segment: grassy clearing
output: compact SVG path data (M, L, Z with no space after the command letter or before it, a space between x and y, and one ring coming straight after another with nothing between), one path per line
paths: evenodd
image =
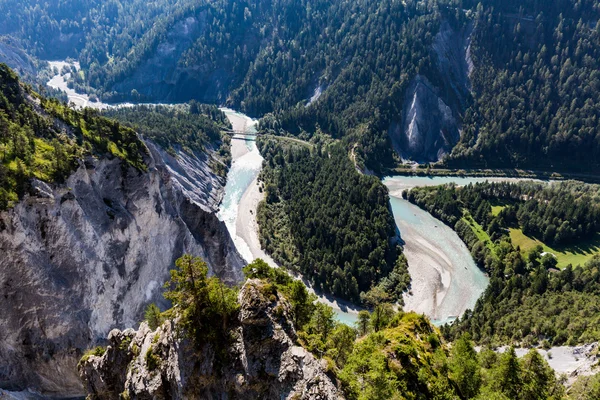
M509 205L514 204L514 202L501 199L491 199L490 201L492 208L492 215L495 216L499 215L500 212Z
M538 245L542 246L545 252L549 252L555 255L557 258L559 268L563 268L570 264L574 266L584 264L596 254L600 253L600 234L587 241L582 242L576 245L550 247L538 240L530 237L524 234L521 229L510 228L510 237L514 246L520 246L522 253L526 253Z
M495 250L495 247L489 236L482 226L473 219L469 212L466 209L462 211L464 215L462 220L468 224L479 240L485 243L485 245L493 251Z
M499 215L500 213L506 206L502 205L493 205L492 208L492 215L495 216Z

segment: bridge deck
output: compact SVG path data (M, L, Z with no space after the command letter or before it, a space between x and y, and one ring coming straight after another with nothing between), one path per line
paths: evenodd
M224 132L232 135L251 136L258 136L258 133L247 133L243 131L233 130L225 130Z

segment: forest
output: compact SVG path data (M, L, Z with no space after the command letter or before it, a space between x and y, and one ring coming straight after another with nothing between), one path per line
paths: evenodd
M508 228L520 228L524 234L534 237L545 243L557 245L573 244L595 235L600 229L600 186L570 181L550 184L522 182L518 184L504 182L494 183L480 183L460 188L452 185L432 188L418 188L406 194L407 199L423 208L449 225L454 227L465 215L465 210L490 236L493 241L508 233ZM492 210L492 205L501 204L495 216Z
M441 88L445 87L435 67L431 48L434 37L442 22L448 22L456 31L474 25L470 53L475 68L470 76L473 102L460 105L463 135L444 165L452 167L521 168L585 172L589 174L600 154L597 97L599 85L600 31L597 26L600 13L597 3L591 0L562 0L545 3L490 0L478 1L429 0L404 2L363 0L355 2L312 0L278 2L221 0L216 2L113 0L108 2L52 0L44 3L7 1L0 4L0 34L13 36L29 53L41 58L73 57L80 61L84 73L75 75L70 84L111 101L152 99L152 93L121 89L121 84L170 45L176 50L162 61L175 73L163 78L173 82L172 92L178 101L196 100L224 102L255 117L272 113L272 132L283 130L306 138L321 132L346 140L348 148L355 145L359 164L379 173L399 162L388 137L389 125L403 114L405 92L410 81L419 73ZM189 36L177 37L184 23Z
M266 1L244 2L225 0L209 3L182 0L177 2L159 1L149 4L141 1L69 2L54 0L42 4L27 2L19 6L10 1L0 6L0 33L17 37L28 51L41 58L74 56L82 65L82 74L74 74L69 85L99 96L105 101L154 100L150 91L120 89L122 83L165 48L172 45L175 50L156 65L156 73L161 74L162 63L175 73L163 78L173 82L172 92L176 101L198 100L224 102L255 117L274 111L277 125L293 133L311 135L323 131L335 137L351 137L348 142L359 143L356 152L359 162L376 171L395 162L387 134L389 124L401 111L404 92L409 80L417 73L427 74L431 64L429 47L443 14L457 23L453 12L448 11L444 1L406 2L363 0L357 3L317 0L270 2ZM304 107L315 90L323 91L318 107ZM183 25L187 23L189 36L178 37ZM66 42L57 44L57 36Z
M600 148L598 95L600 88L600 9L594 0L565 0L548 2L528 1L523 2L490 0L478 5L473 0L475 28L471 48L476 68L471 78L475 101L464 113L462 138L447 161L448 165L455 167L507 168L512 167L551 170L575 171L593 174L598 167Z
M525 168L594 174L600 154L598 102L600 59L600 9L594 0L523 1L475 0L380 1L366 0L355 2L313 0L273 2L220 0L215 2L115 0L106 2L53 0L45 3L6 1L0 4L0 35L11 35L30 53L40 58L73 57L81 63L83 72L74 76L71 85L98 95L106 101L141 100L162 100L152 96L169 95L175 101L200 100L227 104L253 116L269 115L271 133L289 132L305 139L322 132L344 140L349 149L354 147L358 164L380 173L400 162L387 135L391 124L401 118L405 105L405 90L418 73L444 92L450 90L437 68L432 46L436 34L445 22L457 33L474 27L469 48L474 70L470 73L471 99L462 103L449 99L451 108L458 109L463 134L443 166L454 168ZM146 69L152 68L158 78L155 83L169 86L169 91L154 90L143 82ZM124 82L135 77L139 91Z
M597 331L600 284L600 257L595 255L580 265L559 265L557 256L545 251L538 245L526 251L513 242L509 229L520 229L534 236L539 235L541 241L551 243L568 243L579 242L596 233L597 227L600 186L571 181L548 184L526 181L517 183L479 183L461 187L453 185L413 189L403 194L408 199L454 228L470 250L476 262L490 277L489 286L472 310L468 310L462 318L442 329L446 337L452 339L467 331L477 343L493 345L518 343L525 346L590 343L600 338Z
M277 138L261 136L258 146L266 162L260 177L267 197L259 206L257 217L260 229L261 245L282 265L307 277L315 286L324 291L348 300L370 302L369 292L376 286L376 294L382 292L400 301L402 292L408 287L409 279L406 263L397 241L395 222L389 208L387 189L377 178L359 174L350 160L346 151L339 143L319 144L313 147L297 144L286 144Z

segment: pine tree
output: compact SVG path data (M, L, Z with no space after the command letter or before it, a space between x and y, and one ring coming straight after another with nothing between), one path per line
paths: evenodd
M163 319L161 315L161 311L155 303L150 303L145 311L145 318L151 330L155 330L159 326L162 324Z
M528 353L522 360L522 380L523 384L520 399L525 400L544 400L552 398L561 398L562 389L561 385L552 385L555 381L554 372L539 353L536 349L531 349Z
M496 372L496 378L497 382L496 384L499 390L510 399L518 399L520 394L522 385L521 374L521 369L514 347L511 347L504 352L501 356L499 366Z
M217 277L208 277L208 266L201 258L185 255L176 261L176 269L171 270L171 279L165 285L166 290L164 297L171 301L181 317L181 323L188 334L200 345L205 341L224 339L227 334L227 326L232 316L236 313L239 306L237 302L237 294L235 290L226 286Z
M460 338L453 343L449 362L450 378L456 383L462 397L468 399L476 396L481 385L481 379L480 368L476 352L471 343L470 334L463 334Z
M370 313L366 310L361 310L358 315L358 319L356 323L357 324L358 332L359 336L364 336L369 332L370 322Z

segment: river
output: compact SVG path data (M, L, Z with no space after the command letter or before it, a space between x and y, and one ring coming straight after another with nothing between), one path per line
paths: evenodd
M518 181L523 179L517 178L423 177L411 176L390 176L383 180L390 193L390 202L396 224L405 243L404 248L412 281L410 291L404 295L405 309L428 315L436 325L444 324L463 314L465 310L472 309L488 284L488 278L476 265L467 247L452 229L425 211L402 198L402 191L420 186L432 186L453 183L462 186L472 183L491 181Z
M402 190L418 186L436 185L453 182L460 185L488 180L511 180L503 178L415 177L395 176L386 178L382 181L390 190L390 201L395 220L405 244L405 251L412 280L411 291L404 296L405 309L427 314L436 324L447 322L460 315L468 308L472 308L488 283L486 276L477 268L468 250L454 231L424 211L401 198ZM256 220L256 208L263 195L258 186L257 177L260 172L263 160L254 141L238 137L232 140L232 165L228 173L224 196L218 216L226 225L238 251L247 262L260 257L273 266L278 266L261 248L258 236L258 226ZM49 80L48 85L65 91L71 101L78 107L90 106L101 109L111 106L100 102L91 102L87 95L78 93L67 87L65 77L59 74ZM354 305L318 293L319 300L333 307L339 320L352 325L357 320L358 309ZM222 108L235 130L255 134L257 121L233 110ZM77 70L79 65L63 62L50 62L51 67L55 67L60 71L65 66L74 66ZM129 106L129 103L116 106Z
M394 217L402 238L412 280L411 289L404 297L405 309L428 315L436 325L443 324L463 314L466 309L472 308L489 283L487 277L475 264L466 246L454 231L425 211L401 198L402 191L413 187L435 185L453 182L462 185L489 180L504 181L512 178L409 177L403 176L386 177L383 182L390 190L390 202ZM260 257L274 267L279 267L261 248L258 236L258 225L256 221L256 210L258 203L264 197L258 186L257 179L263 162L254 141L232 139L232 163L219 216L226 224L240 254L249 262ZM358 310L349 304L320 294L318 300L333 306L339 320L348 323L356 322ZM242 114L229 109L222 109L232 123L234 130L255 134L255 121Z
M257 258L265 260L271 267L279 268L276 262L261 249L258 234L258 225L256 219L256 211L258 203L263 199L264 195L259 189L257 177L262 167L263 159L258 150L254 141L238 137L231 140L232 164L228 174L224 197L219 211L218 216L226 225L240 254L248 263ZM319 301L333 307L338 321L351 325L356 322L359 309L350 304L314 291L307 280L303 280L311 292L315 294ZM230 109L222 108L232 124L235 131L241 131L247 133L255 133L256 121L242 114Z

